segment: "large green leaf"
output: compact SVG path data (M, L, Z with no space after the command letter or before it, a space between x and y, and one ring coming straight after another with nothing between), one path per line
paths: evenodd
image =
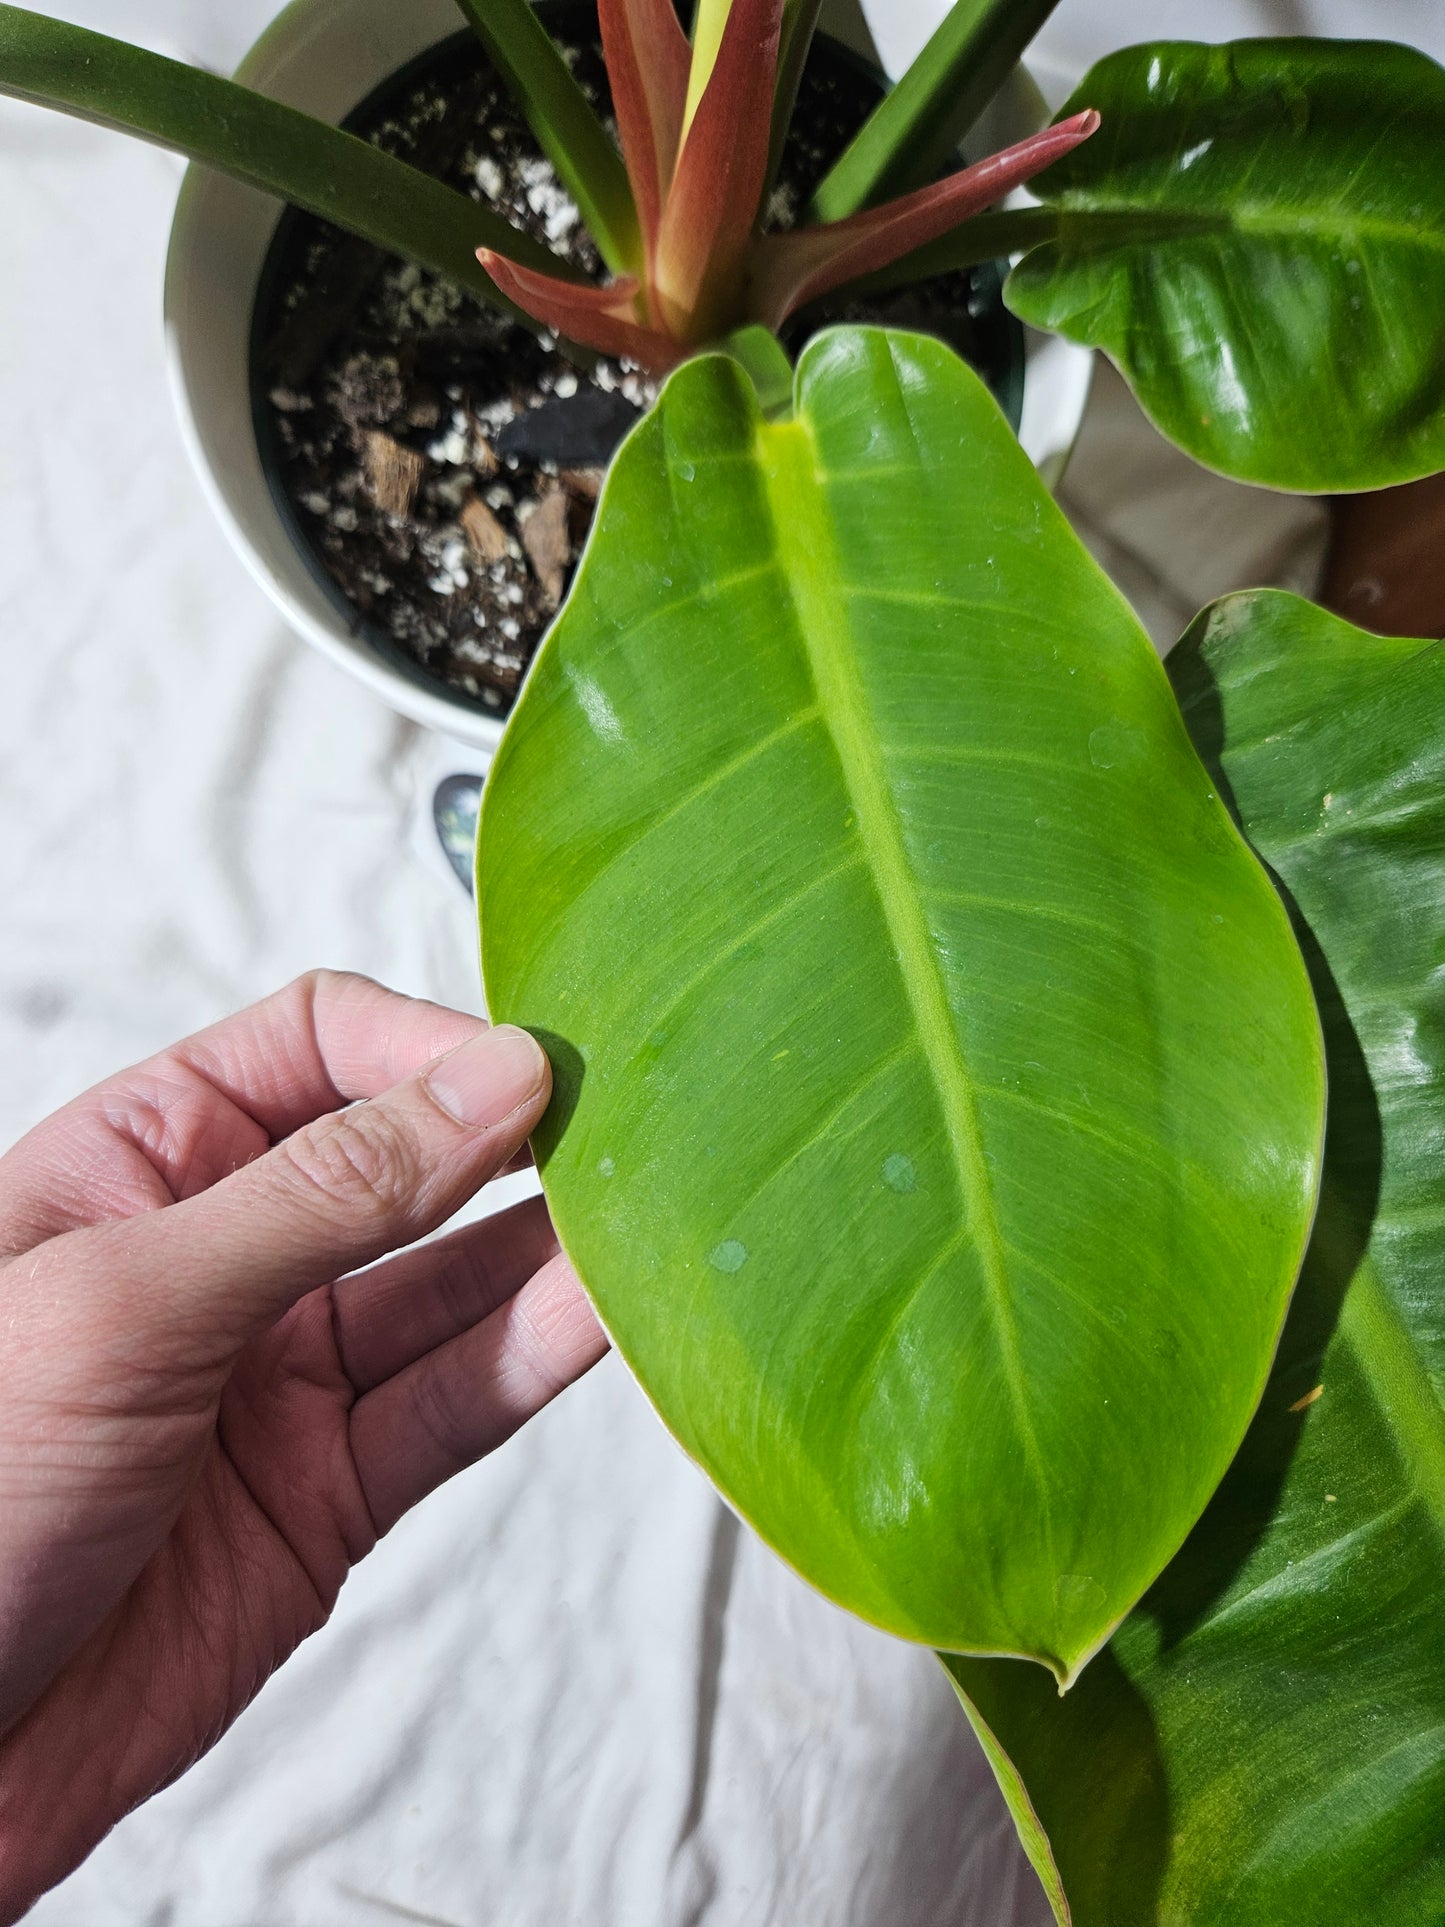
M478 877L487 996L494 1015L534 1027L552 1048L559 1094L538 1142L543 1178L561 1236L617 1342L671 1429L763 1536L827 1594L903 1636L952 1648L1023 1653L1071 1676L1177 1547L1235 1451L1264 1380L1312 1211L1323 1106L1317 1018L1283 909L1213 793L1145 634L1065 524L981 382L937 341L847 328L818 337L798 368L795 419L767 421L739 364L716 355L685 365L616 460L577 588L532 671L485 790Z
M1102 130L1033 185L1060 217L1056 239L1026 256L1008 283L1008 302L1024 320L1105 350L1121 368L1156 425L1204 464L1246 481L1307 491L1375 488L1445 468L1445 69L1419 52L1381 42L1259 40L1218 47L1166 42L1117 52L1091 70L1064 113L1088 104L1103 114Z
M1223 772L1251 840L1280 876L1299 909L1326 1027L1331 1087L1321 1214L1272 1378L1240 1456L1195 1534L1064 1705L1034 1688L1024 1669L955 1661L1047 1885L1061 1873L1077 1927L1429 1927L1445 1919L1445 1150L1445 645L1372 637L1293 597L1268 591L1230 598L1205 614L1173 660L1187 719L1201 749Z

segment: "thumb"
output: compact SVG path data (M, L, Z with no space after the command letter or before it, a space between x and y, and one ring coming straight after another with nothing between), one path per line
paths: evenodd
M165 1331L167 1360L195 1366L224 1362L307 1292L434 1231L510 1161L545 1110L551 1091L550 1067L536 1040L520 1028L500 1026L481 1033L384 1094L317 1119L203 1193L160 1211L70 1234L51 1247L65 1246L67 1270L78 1261L97 1288L83 1294L93 1321L100 1296L116 1308L130 1333Z

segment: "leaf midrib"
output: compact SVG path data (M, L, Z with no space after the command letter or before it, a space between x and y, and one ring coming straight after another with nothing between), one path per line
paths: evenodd
M758 425L758 463L766 485L780 567L793 602L818 708L837 754L862 850L895 948L901 980L945 1120L963 1204L965 1225L980 1256L1006 1382L1022 1445L1038 1486L1045 1532L1049 1530L1049 1497L1036 1433L1030 1413L1008 1285L1006 1258L993 1190L983 1152L974 1081L964 1060L958 1031L921 906L851 639L844 575L822 487L826 479L807 421Z
M1129 200L1110 202L1097 199L1076 203L1063 196L1052 206L1059 218L1059 230L1049 239L1065 248L1081 229L1083 242L1119 247L1208 235L1235 234L1259 237L1276 243L1306 238L1338 244L1343 236L1419 249L1428 253L1445 253L1445 233L1395 220L1372 216L1345 217L1269 205L1171 210ZM1133 236L1128 229L1137 226L1147 231Z

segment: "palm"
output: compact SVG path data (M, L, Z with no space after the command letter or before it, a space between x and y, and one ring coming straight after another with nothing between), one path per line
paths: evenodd
M189 1489L171 1528L109 1615L67 1663L31 1715L47 1727L47 1751L68 1755L71 1771L108 1779L120 1768L151 1786L165 1783L201 1755L242 1710L273 1670L328 1617L349 1568L376 1540L350 1450L347 1430L355 1394L339 1359L326 1292L311 1296L241 1356L194 1451L165 1469L157 1488L183 1481Z

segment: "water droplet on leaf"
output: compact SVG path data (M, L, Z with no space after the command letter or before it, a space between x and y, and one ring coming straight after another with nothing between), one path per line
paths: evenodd
M903 1194L913 1191L917 1183L916 1169L912 1160L904 1154L894 1153L886 1159L882 1168L883 1181L894 1191Z
M1142 733L1128 724L1113 722L1098 726L1091 732L1088 743L1090 760L1094 767L1104 770L1108 770L1126 766L1138 760L1143 753L1144 743Z
M748 1255L747 1248L739 1240L729 1239L721 1242L709 1253L708 1263L716 1270L725 1274L733 1274L740 1270L747 1260Z
M1056 1604L1061 1612L1069 1615L1097 1613L1106 1603L1107 1597L1102 1586L1091 1575L1063 1573L1059 1575L1054 1587Z

